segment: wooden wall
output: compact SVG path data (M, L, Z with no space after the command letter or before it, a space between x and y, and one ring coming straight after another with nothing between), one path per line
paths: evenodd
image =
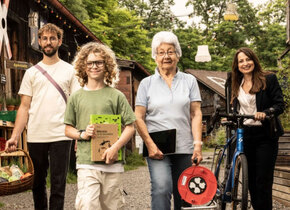
M278 155L275 168L274 175L273 194L273 198L284 204L286 206L290 207L290 131L287 131L279 140L279 148Z
M211 116L215 111L216 106L219 105L225 108L226 104L225 99L220 96L209 88L203 84L199 82L198 85L199 83L200 92L202 100L201 106L203 117L203 121L204 121L208 124L210 120Z
M127 70L123 69L120 73L119 78L120 80L117 86L117 89L124 93L130 105L133 106L132 87L132 74L130 70Z
M63 44L59 50L59 54L60 58L67 62L71 63L74 57L76 51L79 46L87 42L92 41L92 39L79 29L73 29L74 25L71 23L73 27L69 28L68 24L64 24L64 20L56 17L56 14L51 12L48 8L45 8L40 4L33 0L14 0L10 1L7 18L7 31L12 52L12 56L11 60L28 62L29 63L35 64L42 59L42 51L38 48L32 47L31 42L32 38L31 29L28 24L28 16L31 11L36 11L39 15L39 25L41 20L45 23L50 22L55 24L64 30ZM25 71L12 69L8 69L5 73L7 78L7 82L5 88L6 96L16 96L20 87L21 82ZM3 59L4 55L2 50L1 57L1 72L3 72Z

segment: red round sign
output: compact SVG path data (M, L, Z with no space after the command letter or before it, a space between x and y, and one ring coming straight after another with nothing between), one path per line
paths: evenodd
M202 205L207 203L211 200L212 200L217 190L217 182L215 177L213 173L208 169L204 167L200 166L191 166L183 171L179 178L178 183L178 190L182 199L187 202L193 205Z

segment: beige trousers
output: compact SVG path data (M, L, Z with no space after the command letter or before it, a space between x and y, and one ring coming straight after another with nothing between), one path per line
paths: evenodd
M95 170L89 169L78 169L78 193L77 193L75 206L76 210L118 210L124 208L125 202L120 184L121 184L121 173L113 173L103 172Z

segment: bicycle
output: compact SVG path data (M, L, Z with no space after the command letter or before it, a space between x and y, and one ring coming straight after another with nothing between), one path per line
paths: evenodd
M246 157L243 151L243 136L244 130L243 125L244 119L254 119L254 115L246 115L232 114L220 113L218 108L213 118L213 122L208 130L208 134L212 130L217 122L222 118L226 118L228 121L222 121L221 124L226 126L226 134L227 140L225 145L218 146L215 148L213 160L211 169L214 173L217 180L217 192L215 198L219 209L223 210L226 209L226 203L232 203L232 209L234 210L239 209L244 210L248 209L249 204L248 193L248 166ZM267 116L266 119L273 119L273 112L271 112L270 116Z

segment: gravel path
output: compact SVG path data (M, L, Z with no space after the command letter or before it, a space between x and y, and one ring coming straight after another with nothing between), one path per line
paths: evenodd
M126 205L126 210L150 210L150 182L148 168L145 166L139 168L135 170L125 172L124 176L122 176L124 189L127 195L125 195ZM30 192L26 192L8 196L0 196L0 203L4 203L4 207L0 208L2 210L10 210L14 209L21 210L33 210L33 203L31 190ZM70 210L74 209L74 203L77 191L77 187L76 184L67 184L65 202L65 210ZM290 208L285 207L281 204L275 201L273 210L290 210ZM204 158L203 165L210 168L211 157L204 154Z
M124 190L127 195L125 195L126 205L126 210L150 210L150 186L149 173L147 167L139 167L138 169L126 172L123 177L123 182ZM6 196L0 196L0 203L4 203L6 205L0 209L3 210L10 210L15 209L20 210L32 210L33 206L32 191ZM66 188L65 207L66 210L70 210L74 209L74 203L77 191L77 184L67 184Z

